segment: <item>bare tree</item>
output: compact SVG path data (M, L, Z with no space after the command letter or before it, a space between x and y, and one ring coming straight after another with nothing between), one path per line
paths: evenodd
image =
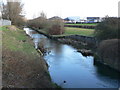
M12 24L17 25L22 24L23 20L22 16L23 18L22 13L23 4L19 1L20 2L14 2L16 1L12 0L9 2L9 0L7 0L7 4L3 4L2 6L3 6L2 14L2 18L5 19L11 20L12 22Z

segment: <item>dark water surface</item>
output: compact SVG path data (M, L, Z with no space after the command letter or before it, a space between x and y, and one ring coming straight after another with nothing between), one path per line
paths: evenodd
M43 44L46 49L47 47L47 52L44 58L47 62L49 66L49 69L50 75L53 81L64 88L116 88L120 87L120 80L119 82L118 78L120 74L114 70L98 63L95 63L92 56L84 57L81 53L77 52L77 50L71 46L65 44L61 44L57 42L53 41L52 41L48 39L43 35L39 34L32 30L28 28L25 28L26 33L32 37L34 42L35 42L35 47L37 48L38 43L41 44Z

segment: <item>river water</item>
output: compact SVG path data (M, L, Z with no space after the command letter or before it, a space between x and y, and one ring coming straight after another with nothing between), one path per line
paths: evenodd
M120 87L120 81L119 77L120 73L119 73L112 69L98 63L95 63L94 61L94 57L90 56L84 57L81 53L77 52L77 49L76 49L71 46L65 44L61 44L57 42L53 41L49 39L43 35L39 34L36 32L28 28L24 28L24 29L28 35L32 38L33 38L33 42L35 43L35 48L37 48L38 43L39 45L41 44L47 49L47 53L45 54L44 58L48 64L49 66L49 72L53 82L58 84L59 85L64 88L116 88Z

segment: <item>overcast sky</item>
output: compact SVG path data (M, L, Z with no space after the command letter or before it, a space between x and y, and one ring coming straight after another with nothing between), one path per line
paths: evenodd
M63 18L71 16L73 16L88 17L86 16L90 17L94 16L103 17L107 15L110 16L118 16L118 1L120 1L120 0L22 0L22 3L24 3L24 11L27 18L30 19L34 17L36 17L40 14L39 13L43 11L45 14L46 12L47 18L49 18L53 16L59 16Z

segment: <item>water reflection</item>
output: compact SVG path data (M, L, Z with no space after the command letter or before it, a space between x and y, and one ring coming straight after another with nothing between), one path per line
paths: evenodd
M111 68L99 63L94 61L94 65L96 68L96 76L101 79L105 82L109 82L113 84L114 86L119 87L120 85L120 73L113 69L111 69ZM103 77L100 76L105 76ZM116 83L117 83L117 84L116 85Z
M34 31L28 28L24 28L24 29L26 33L27 34L32 38L36 49L37 49L40 42L41 42L42 45L45 41L46 40L41 40L46 38L46 37L42 35L41 35ZM44 42L43 43L43 41L44 41Z
M119 85L118 77L118 73L116 71L104 66L100 65L96 63L95 64L92 56L86 57L85 57L74 48L70 46L63 44L61 44L57 42L49 40L44 36L36 33L30 33L33 32L32 30L28 29L28 32L27 33L32 37L34 42L36 41L37 43L42 44L45 46L43 47L48 49L46 50L51 53L46 54L46 56L44 56L45 60L46 60L50 67L49 66L49 71L52 78L53 82L58 83L56 84L60 85L65 88L117 88ZM65 81L66 83L63 82ZM30 30L30 32L29 31Z

